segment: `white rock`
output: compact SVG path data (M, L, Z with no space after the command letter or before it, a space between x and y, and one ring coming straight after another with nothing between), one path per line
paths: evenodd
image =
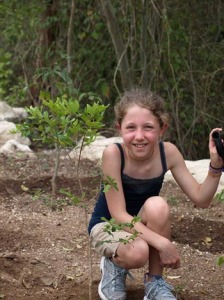
M186 165L190 172L199 183L202 183L206 177L208 173L209 163L210 165L210 159L204 159L200 160L194 161L185 160ZM218 188L217 192L218 192L224 189L224 173L221 177ZM171 173L171 171L168 171L165 176L165 181L173 180L174 182L174 179Z
M9 140L1 147L0 148L0 153L3 154L8 155L13 154L24 153L31 158L37 157L36 156L30 148L29 146L21 144L18 141L14 140Z
M19 120L23 120L27 118L27 113L25 109L21 107L12 107L14 114L15 118Z
M6 120L9 119L13 119L14 115L13 109L6 103L1 101L0 102L0 121Z
M93 143L92 142L89 146L85 146L82 151L82 155L81 158L84 159L88 159L92 161L99 160L102 158L102 155L105 148L110 144L116 143L120 143L122 142L122 138L120 137L115 137L107 138L102 136L98 136ZM70 152L69 156L73 159L78 159L79 157L80 146L78 146L78 147Z
M29 145L30 145L30 141L28 138L22 137L20 133L15 133L17 134L12 133L11 131L16 129L16 125L12 122L5 121L1 121L0 124L0 146L5 144L8 140L15 140L19 142L20 144Z
M9 121L18 119L19 120L25 119L27 116L27 114L24 108L18 108L14 107L14 108L10 106L5 102L4 101L0 101L0 121L8 120Z

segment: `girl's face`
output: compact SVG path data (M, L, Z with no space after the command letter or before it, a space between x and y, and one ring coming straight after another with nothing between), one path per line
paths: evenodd
M122 121L121 126L119 126L120 132L124 142L124 145L128 148L129 152L133 157L138 158L146 158L153 154L154 149L163 133L166 129L161 128L157 119L150 110L141 107L137 105L135 105L128 108L127 112Z

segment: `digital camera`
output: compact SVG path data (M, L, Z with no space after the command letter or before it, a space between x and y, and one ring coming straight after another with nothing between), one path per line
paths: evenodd
M224 160L224 131L214 131L212 134L212 136L214 140L216 146L217 152L222 159Z

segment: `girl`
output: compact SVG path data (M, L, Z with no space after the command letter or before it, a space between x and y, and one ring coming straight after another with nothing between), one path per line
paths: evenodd
M117 184L118 190L112 187L105 194L102 189L97 202L89 224L89 231L92 245L102 257L100 265L102 277L98 290L101 300L126 300L125 282L128 270L142 267L148 263L148 271L145 276L145 293L144 300L176 299L171 292L172 288L162 277L164 267L176 269L180 266L180 258L176 247L170 240L171 236L170 227L169 208L167 202L159 195L165 174L169 169L177 183L186 195L199 207L205 208L209 206L217 189L223 169L223 161L218 155L211 135L214 130L221 130L221 128L214 129L209 135L209 148L211 162L207 176L201 185L197 182L186 167L184 159L176 146L168 142L162 142L161 139L168 126L167 121L167 116L164 111L163 99L147 90L135 89L124 94L121 100L115 107L116 124L124 143L109 145L104 151L102 159L102 168L104 176L109 176L114 179ZM118 223L131 223L133 216L140 216L140 221L134 224L134 229L139 233L133 242L127 244L115 242L99 243L111 239L104 230L105 224L100 218L104 217L108 219L114 218ZM121 238L125 239L133 233L129 227L124 230L112 233L117 242Z

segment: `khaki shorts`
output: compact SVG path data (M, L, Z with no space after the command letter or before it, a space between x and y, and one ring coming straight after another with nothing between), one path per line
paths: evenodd
M118 242L120 238L125 239L131 235L132 234L125 231L119 231L113 232L113 236L110 235L106 232L104 232L104 227L107 223L106 222L102 222L95 225L92 229L90 233L90 239L91 245L96 251L100 256L113 257L117 254L116 253L117 249L120 244L120 242ZM110 242L105 242L105 241L109 241Z

